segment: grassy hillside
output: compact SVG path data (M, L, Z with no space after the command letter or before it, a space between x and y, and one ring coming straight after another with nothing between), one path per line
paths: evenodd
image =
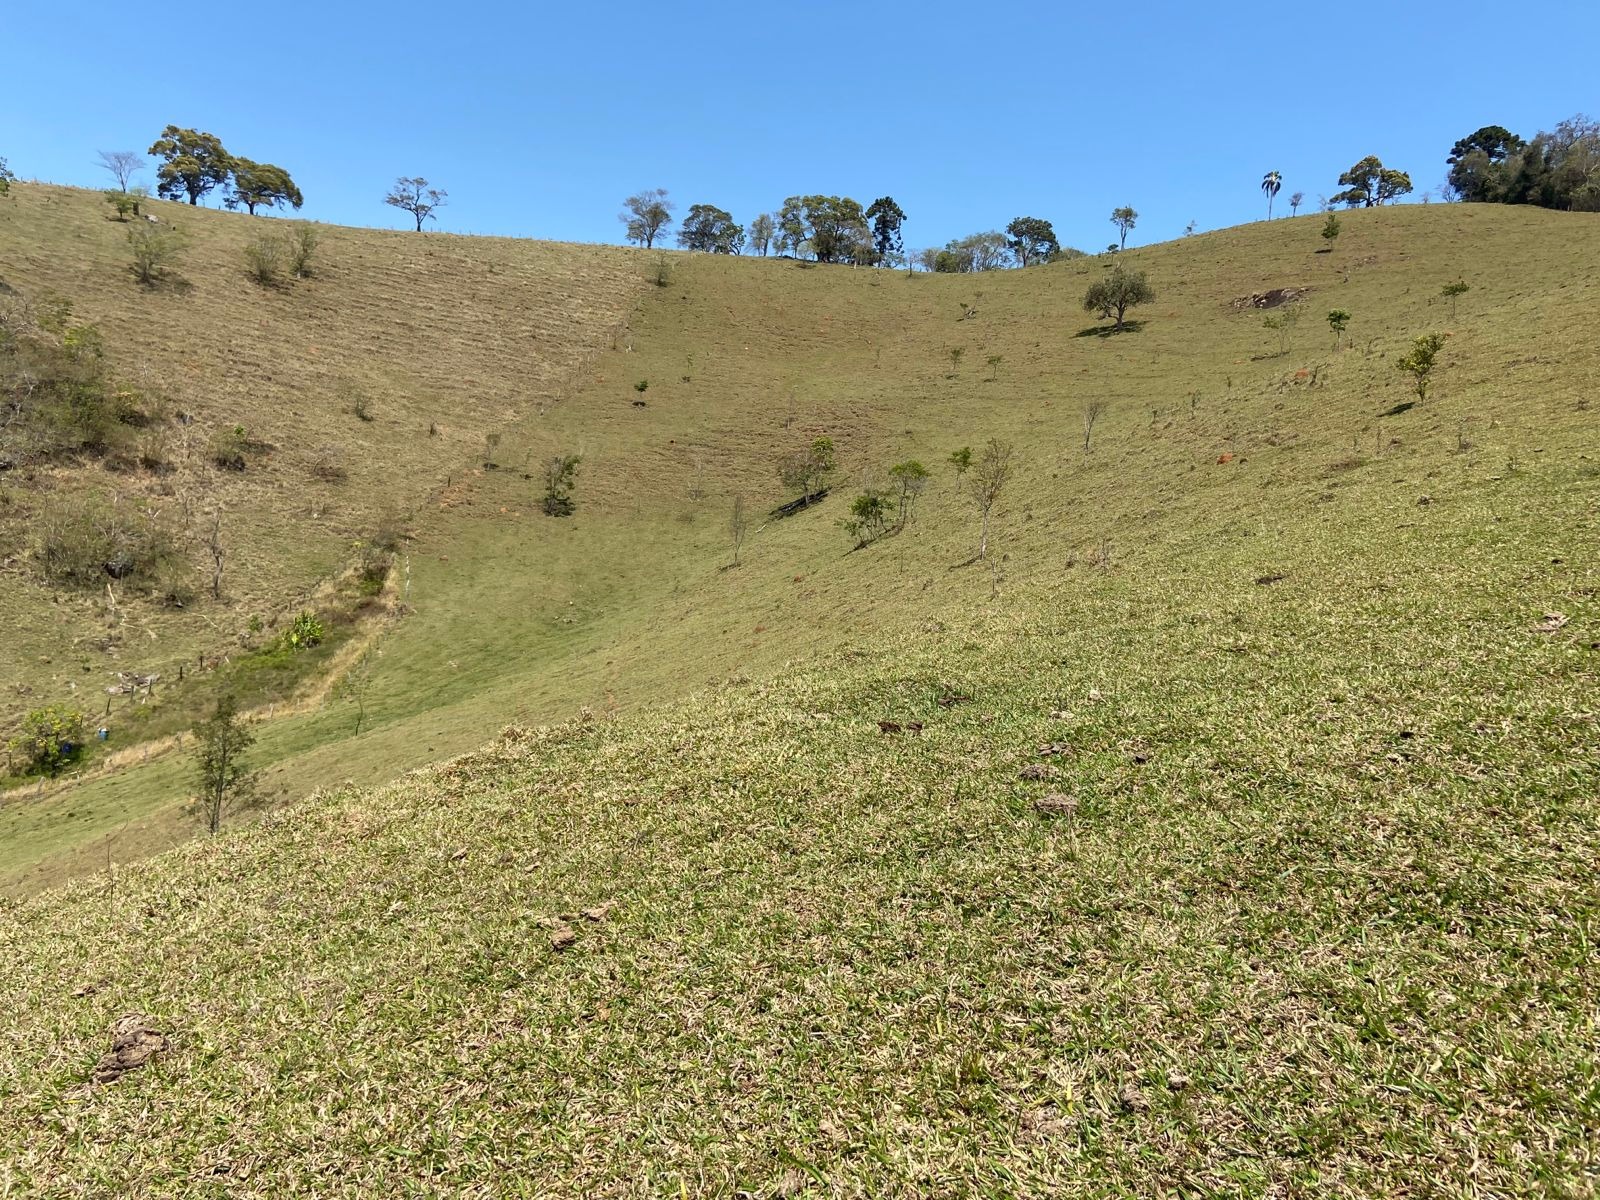
M980 277L938 278L682 256L560 404L520 409L498 451L512 465L559 450L584 455L575 518L543 519L520 469L459 473L411 522L409 614L383 628L365 727L339 701L259 725L260 755L286 789L329 789L224 837L123 867L123 851L174 839L181 764L173 756L0 812L13 867L98 874L0 911L0 1005L15 1015L0 1066L0 1178L20 1193L772 1195L1592 1195L1600 1087L1594 1028L1600 622L1594 394L1600 219L1486 207L1353 212L1332 255L1305 217L1129 252L1160 293L1136 332L1102 338L1077 305L1100 260ZM760 510L780 499L772 458L822 432L838 442L847 478L813 511L761 524L732 570L725 524L734 492ZM913 454L938 471L915 524L857 552L837 525L856 480ZM970 565L977 520L941 460L992 435L1016 441L1017 471L996 513L996 572ZM88 1083L116 1017L144 1013L171 1048L113 1084ZM1394 357L1425 331L1451 333L1430 398L1415 405ZM1240 299L1278 287L1312 288L1287 352ZM493 746L374 789L355 787L475 746L511 722ZM1351 347L1337 350L1320 317L1333 306L1353 312ZM1081 411L1094 398L1110 403L1085 450ZM1453 320L1440 286L1461 276L1472 285ZM501 245L452 241L466 261L489 261Z
M1585 470L1586 384L1597 353L1584 332L1600 299L1581 263L1600 235L1592 218L1442 206L1349 214L1340 246L1325 255L1312 218L1229 230L1128 254L1160 292L1137 333L1079 337L1093 324L1078 303L1101 260L974 277L929 277L673 255L667 287L647 286L628 331L606 342L562 402L527 406L504 429L496 472L471 467L414 514L406 558L410 615L382 633L361 736L350 704L327 703L260 727L262 757L287 795L342 778L365 783L476 745L506 722L635 710L725 676L766 674L788 660L943 618L948 607L982 600L1009 609L1024 583L1072 589L1102 554L1111 573L1138 576L1242 539L1261 547L1256 574L1283 572L1306 541L1376 512L1413 526L1421 498L1519 473ZM118 861L184 836L182 762L172 758L0 812L7 864L26 885ZM835 496L811 512L757 529L738 570L728 570L727 512L736 491L758 511L782 499L772 460L821 432L835 437L846 469ZM917 525L856 554L836 524L855 480L914 454L937 471ZM984 568L948 569L971 555L977 521L941 461L951 448L996 436L1018 443L1018 473L997 511L998 582ZM576 517L556 522L536 513L537 485L519 468L557 450L583 454ZM1453 330L1433 398L1413 409L1393 359L1418 332ZM1239 298L1283 286L1312 288L1288 353ZM438 239L488 274L518 244ZM1335 305L1352 311L1351 348L1335 351L1320 316ZM1473 285L1453 321L1438 288L1460 276ZM1082 448L1082 407L1106 401L1089 453ZM638 256L631 270L652 277L657 258Z
M1556 531L1529 515L1582 509L1588 489L1532 474L1442 496L1398 535L1393 514L1331 525L1317 538L1217 537L1202 556L1014 588L1004 606L945 611L944 625L844 654L771 685L734 682L642 719L507 732L494 747L373 792L334 790L245 830L0 913L1 1000L15 1016L0 1081L11 1184L23 1194L229 1194L825 1195L1589 1195L1599 1114L1594 1033L1596 882L1594 572L1594 512ZM87 1085L115 1017L144 1012L172 1042L168 1053L110 1086ZM1553 635L1529 627L1556 603L1573 621ZM924 722L921 735L880 733L883 720ZM1263 560L1289 570L1277 585L1254 582Z

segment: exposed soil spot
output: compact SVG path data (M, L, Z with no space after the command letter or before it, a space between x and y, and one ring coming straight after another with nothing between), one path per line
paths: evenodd
M1035 763L1023 767L1019 773L1019 778L1024 780L1033 781L1049 780L1057 777L1060 773L1056 768L1047 764Z
M1542 633L1554 633L1568 624L1570 618L1566 614L1559 612L1547 612L1542 619L1533 625L1534 631Z
M1274 309L1294 302L1309 294L1312 289L1308 287L1285 287L1237 298L1231 304L1235 311Z

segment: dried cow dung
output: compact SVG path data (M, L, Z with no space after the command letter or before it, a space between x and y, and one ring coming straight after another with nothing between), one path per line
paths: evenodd
M156 1029L151 1018L144 1014L134 1013L119 1018L112 1026L112 1050L101 1058L93 1073L94 1082L103 1084L113 1082L129 1071L143 1066L150 1058L169 1049L170 1043L166 1035Z
M1034 800L1033 808L1042 815L1072 815L1078 807L1079 802L1077 797L1063 793L1052 793Z

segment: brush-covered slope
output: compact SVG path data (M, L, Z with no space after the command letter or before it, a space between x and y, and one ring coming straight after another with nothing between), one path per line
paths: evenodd
M960 278L670 254L665 286L655 286L657 255L631 260L645 286L639 309L560 398L519 407L485 471L476 445L459 447L473 461L435 464L451 482L415 510L401 558L406 616L377 641L360 733L351 701L319 702L258 726L258 756L281 795L299 795L331 780L373 781L479 744L510 719L536 723L576 713L634 711L728 675L766 675L786 661L942 618L945 608L1038 580L1072 586L1093 559L1133 575L1179 560L1201 562L1221 544L1254 539L1258 575L1289 570L1300 549L1356 517L1386 514L1400 533L1423 513L1416 501L1526 473L1586 470L1594 413L1586 407L1600 355L1590 334L1600 290L1589 264L1600 251L1600 224L1590 217L1497 208L1437 206L1346 214L1340 243L1327 255L1314 217L1238 228L1128 253L1122 261L1148 272L1160 298L1120 337L1094 336L1080 300L1104 259ZM185 762L159 754L147 765L0 810L0 870L26 887L129 858L187 835ZM913 455L935 471L916 522L903 533L854 554L838 523L856 486ZM1017 469L994 514L997 581L985 567L951 570L974 550L978 521L944 457L993 436L1015 442ZM768 520L766 508L784 499L773 460L823 433L835 439L843 468L828 501L792 519ZM575 517L542 517L532 467L554 452L581 454ZM1428 402L1418 405L1393 361L1418 333L1452 332ZM1310 288L1286 348L1239 299L1280 287ZM486 240L440 239L466 270L496 279L509 259L557 251ZM735 493L754 515L740 568L731 571L727 521ZM522 309L485 284L486 331ZM1335 306L1354 314L1339 350L1322 317ZM470 358L475 331L464 329L436 353ZM1094 400L1107 405L1085 452L1082 411ZM1472 286L1453 312L1440 287L1462 277ZM401 249L435 241L350 232ZM224 623L247 638L246 612L231 608ZM419 357L435 354L435 341L419 334Z
M374 777L511 720L598 700L591 719L507 733L491 747L376 790L334 789L221 837L0 909L0 1007L13 1014L0 1055L0 1140L23 1194L1094 1195L1584 1195L1591 1190L1600 1087L1594 1029L1600 620L1593 380L1600 221L1516 210L1420 208L1351 214L1333 255L1301 218L1129 254L1161 294L1134 334L1080 337L1079 297L1101 262L958 280L684 258L584 386L506 442L585 454L579 512L569 523L531 519L527 483L503 470L472 477L416 522L413 613L388 634L369 728L352 738L344 708L261 727L262 750L285 770ZM837 526L848 485L807 514L766 524L731 571L723 526L732 492L772 499L771 455L825 431L853 473L999 436L1018 446L993 533L998 572L967 566L977 522L944 469L907 531L854 553ZM171 1047L114 1083L90 1083L117 1017L141 1013ZM1314 288L1287 352L1235 298L1281 286ZM1428 400L1415 403L1393 361L1417 333L1452 331ZM1355 348L1334 351L1320 314L1350 309ZM1081 410L1096 397L1112 403L1085 451ZM1453 321L1439 288L1462 273L1472 286Z
M329 585L385 527L396 531L427 497L486 454L487 438L560 395L585 363L624 323L645 282L641 261L622 249L310 226L317 240L306 277L259 284L247 272L246 248L261 239L281 245L290 223L151 201L147 220L117 221L97 192L19 184L0 206L0 364L6 403L0 445L0 728L42 702L66 702L97 709L118 670L162 676L156 699L190 710L177 683L181 663L191 693L200 683L197 665L264 645L300 608L317 607ZM45 537L84 511L127 538L157 537L169 551L156 579L100 572L95 579L55 579L43 559ZM102 393L115 393L119 419L90 429L95 445L75 450L71 417L30 396L41 373L38 357L11 352L17 338L31 348L65 341ZM149 287L134 279L129 236L175 236L181 245L164 277ZM118 697L111 718L118 731L170 730L141 703ZM213 527L223 555L219 597L211 596ZM248 692L251 683L234 671L225 686Z

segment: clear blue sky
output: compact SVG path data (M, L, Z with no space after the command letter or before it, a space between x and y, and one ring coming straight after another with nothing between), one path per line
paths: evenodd
M926 4L530 3L184 2L162 5L8 0L0 26L6 78L0 93L0 153L21 177L101 187L98 149L146 149L168 122L215 132L232 152L288 168L307 197L302 216L339 223L403 227L406 216L380 202L397 174L422 174L451 193L439 229L585 241L620 241L619 201L641 187L666 187L680 207L714 202L742 221L796 193L892 194L908 213L907 246L931 246L1029 214L1052 219L1063 242L1096 251L1113 238L1109 209L1130 202L1142 214L1131 244L1176 237L1192 219L1204 230L1264 216L1259 180L1269 168L1284 173L1284 193L1332 194L1338 173L1369 152L1412 174L1418 194L1442 181L1449 144L1486 123L1503 124L1526 136L1599 103L1600 1L1560 0L1522 7L1478 0L1344 0L1338 3Z

